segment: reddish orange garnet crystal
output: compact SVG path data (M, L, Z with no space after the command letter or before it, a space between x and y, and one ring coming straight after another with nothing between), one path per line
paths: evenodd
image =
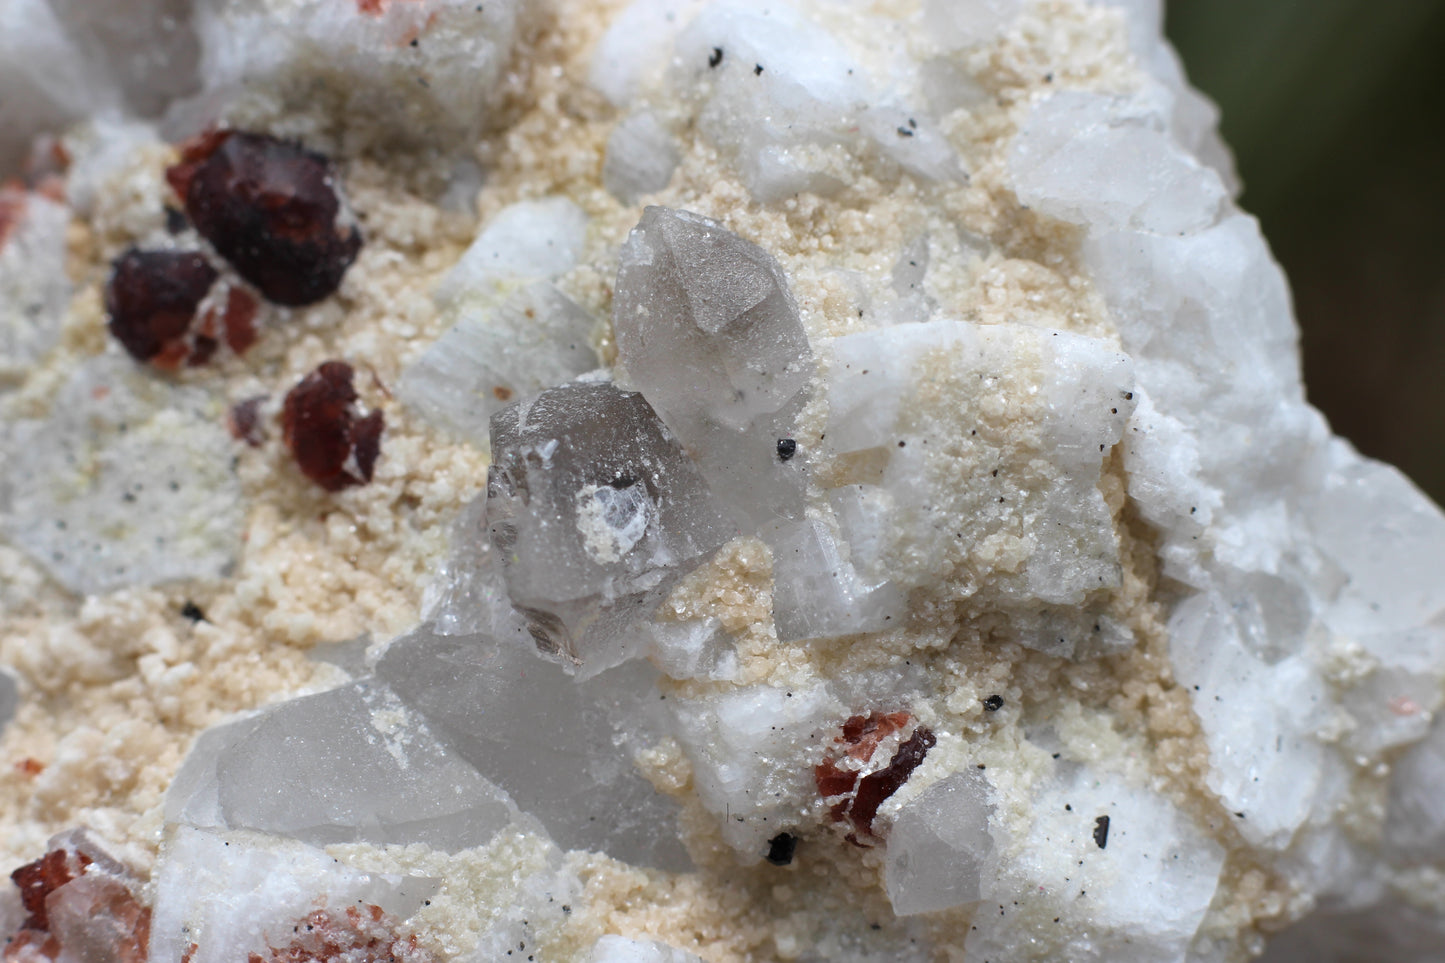
M354 370L343 361L327 361L301 380L286 396L281 417L284 439L302 473L328 491L334 492L371 481L384 427L384 414L378 409L363 415L357 403L359 397L353 385Z

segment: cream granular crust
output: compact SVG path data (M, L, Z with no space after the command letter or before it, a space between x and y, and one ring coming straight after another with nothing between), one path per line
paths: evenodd
M20 554L0 546L0 660L23 675L23 705L0 745L14 776L0 783L0 849L11 865L36 857L51 834L81 823L92 827L143 870L160 844L162 794L197 734L227 716L335 683L337 671L306 657L312 645L368 634L385 639L413 625L427 578L446 552L451 519L485 486L484 453L440 436L389 396L401 369L444 328L428 292L472 239L478 220L439 208L422 191L438 174L408 156L342 160L345 184L368 240L337 296L315 307L274 315L248 357L182 375L233 402L264 394L268 437L259 449L236 446L247 511L244 546L232 578L68 601ZM779 645L770 623L770 560L761 541L740 539L687 579L663 608L679 618L714 614L737 639L743 681L793 685L906 659L926 666L947 694L915 711L941 735L916 784L969 761L994 770L1004 820L1026 821L1028 789L1044 758L1023 743L1022 720L1048 712L1066 743L1083 754L1149 760L1136 771L1211 830L1230 853L1203 935L1225 935L1297 916L1300 902L1255 861L1203 781L1208 756L1187 698L1171 678L1151 533L1125 500L1121 459L1107 459L1101 482L1120 544L1125 578L1108 605L1140 640L1130 653L1075 664L989 640L987 612L919 601L908 630L805 647ZM646 200L713 216L778 257L814 340L861 328L841 267L882 286L901 248L924 232L940 247L926 284L947 314L979 323L1018 322L1112 338L1112 324L1074 258L1077 231L1024 210L1006 185L1004 155L1028 104L1054 86L1125 92L1139 84L1117 11L1053 0L1031 5L1004 37L962 56L986 96L943 122L971 177L966 187L922 188L906 177L882 182L862 172L835 198L806 196L761 208L711 145L687 132L670 187ZM696 874L636 870L601 856L568 856L584 883L577 907L539 940L539 959L576 959L603 932L654 937L717 961L796 957L817 921L858 912L894 933L876 853L833 844L827 832L805 840L809 859L787 868L739 869L691 789L690 766L676 745L666 741L639 761L656 787L679 798ZM559 284L599 318L608 314L617 247L639 215L601 187L605 139L619 115L586 85L590 53L622 1L560 0L517 54L501 129L478 148L489 175L476 204L482 221L516 200L564 193L592 217L585 256ZM100 292L111 257L160 228L170 151L149 147L108 187L93 217L72 227L71 268L78 286L61 344L28 379L13 403L35 411L74 364L107 348ZM365 404L383 408L388 422L373 483L332 495L311 486L289 461L273 419L286 389L329 357L353 363ZM468 950L484 922L476 907L503 896L525 868L540 866L546 847L535 838L504 836L483 849L451 856L418 848L332 847L333 854L358 866L442 877L441 891L414 921L422 942L449 956ZM1008 568L1023 549L1005 537L975 548L962 565ZM1026 450L1033 416L1021 409L995 412L1000 441ZM926 925L940 947L963 944L968 910L935 916ZM906 18L917 4L876 0L869 11ZM840 39L864 62L879 55L843 28ZM815 403L798 426L800 439L827 414ZM680 110L654 89L642 95L663 115ZM982 699L997 693L1008 709L985 714ZM190 600L207 614L197 623L179 614ZM697 695L710 684L689 681L670 690ZM987 241L971 254L968 236Z

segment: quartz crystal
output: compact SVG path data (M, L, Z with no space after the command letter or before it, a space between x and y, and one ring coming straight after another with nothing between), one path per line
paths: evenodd
M237 553L239 483L229 463L229 440L218 423L215 403L200 389L167 384L134 371L129 359L103 355L78 367L58 390L42 417L16 419L0 425L0 447L9 465L0 493L0 533L33 554L61 583L76 592L91 593L199 574L222 575Z
M713 221L690 213L650 207L622 250L616 294L615 319L619 358L629 377L695 460L716 492L741 519L756 525L776 515L796 516L801 508L801 460L780 460L776 439L787 436L812 374L812 351L783 273L767 253Z
M590 340L596 323L586 311L548 282L537 281L517 291L500 304L490 308L476 307L459 312L461 318L407 369L399 389L404 400L436 424L478 444L489 444L490 417L513 400L530 396L595 369L598 362Z
M531 648L485 637L437 636L423 629L391 645L377 666L377 678L389 684L407 706L421 715L454 752L507 792L523 810L541 819L551 837L564 847L602 850L626 861L672 868L687 865L687 858L671 828L676 818L676 805L655 793L631 765L636 743L658 732L658 710L648 697L654 672L635 662L579 684L559 666L540 661ZM464 796L476 802L475 787Z
M72 286L63 269L67 212L64 206L43 195L7 185L0 187L0 393L13 383L58 340L60 321Z
M635 655L637 628L678 579L726 541L730 532L702 478L641 395L620 390L608 382L564 384L509 406L492 416L493 465L488 476L487 513L491 540L500 560L511 602L525 615L538 645L582 666L585 677Z
M1187 85L1155 0L926 0L911 4L730 0L133 0L0 0L0 749L0 835L15 885L0 890L6 963L649 963L1039 961L1106 963L1436 963L1445 944L1445 515L1395 469L1360 456L1307 404L1287 284L1240 192L1212 105Z
M357 840L379 843L425 843L442 849L481 846L512 821L512 811L503 793L441 745L423 724L409 718L406 707L383 686L364 681L283 703L254 717L207 730L168 790L167 821L212 830L253 830L318 845Z

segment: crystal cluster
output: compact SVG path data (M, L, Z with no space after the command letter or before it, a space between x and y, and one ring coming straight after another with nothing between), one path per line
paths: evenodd
M1124 963L1434 959L1445 940L1445 722L1445 516L1394 469L1358 456L1305 401L1287 287L1237 189L1210 105L1186 86L1152 2L929 0L909 6L729 1L152 0L123 18L68 0L0 0L0 165L21 175L0 191L0 571L22 588L0 592L0 723L23 787L0 794L18 867L0 905L8 962L391 963L1036 960ZM101 711L146 716L150 743L97 750Z

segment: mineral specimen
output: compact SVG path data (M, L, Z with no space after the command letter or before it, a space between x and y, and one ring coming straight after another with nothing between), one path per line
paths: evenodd
M282 412L282 424L285 442L303 473L323 488L332 492L371 481L384 427L384 414L378 409L362 415L356 403L359 397L353 385L354 372L350 365L339 361L327 361L300 381L286 395Z
M633 641L640 625L678 580L724 543L731 533L700 475L642 396L605 383L575 383L545 391L501 410L491 418L493 463L487 483L487 515L492 543L500 558L510 600L526 617L538 645L580 664L586 677L640 653Z
M111 332L132 357L165 368L173 368L189 358L192 362L204 357L205 348L201 342L189 343L186 337L190 332L201 302L219 275L200 252L131 250L116 261L107 288L106 302Z
M301 306L320 300L336 290L362 245L361 234L335 182L335 174L324 157L293 144L252 133L223 131L207 139L204 157L190 158L184 173L172 176L187 213L202 236L269 300L280 305Z
M916 4L727 0L142 0L116 8L67 0L0 0L0 174L0 314L0 743L14 776L0 784L0 838L19 884L0 894L6 960L143 963L924 961L1214 963L1439 959L1445 908L1445 516L1395 470L1357 455L1305 401L1287 287L1238 191L1211 106L1187 87L1150 0L925 0Z
M812 374L812 351L783 273L768 254L717 223L691 213L649 207L621 252L613 314L620 360L632 384L638 388L698 464L715 492L747 524L757 525L775 516L796 517L802 510L802 460L779 459L774 440L788 433Z

